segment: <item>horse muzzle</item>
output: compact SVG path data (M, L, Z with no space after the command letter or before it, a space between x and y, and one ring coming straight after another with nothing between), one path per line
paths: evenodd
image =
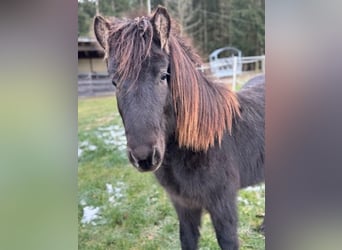
M139 171L143 172L152 171L156 171L160 166L162 162L162 155L160 151L157 147L157 146L150 147L143 145L142 145L133 149L129 148L127 150L129 160L134 167L136 167Z

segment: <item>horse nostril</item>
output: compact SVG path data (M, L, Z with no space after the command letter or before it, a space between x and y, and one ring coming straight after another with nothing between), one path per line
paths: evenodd
M159 149L158 151L157 147L154 146L153 148L152 161L152 165L154 165L154 166L160 163L161 159L161 155Z
M128 149L128 157L130 161L135 167L139 168L139 166L138 162L139 162L137 158L135 157L130 149Z

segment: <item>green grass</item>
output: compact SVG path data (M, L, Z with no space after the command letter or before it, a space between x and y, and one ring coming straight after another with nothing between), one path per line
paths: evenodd
M103 249L128 250L180 249L180 245L178 233L178 223L175 212L165 192L158 184L151 173L139 173L127 161L125 151L125 139L121 120L117 111L115 96L84 99L79 99L78 105L79 127L78 135L79 139L78 195L79 249ZM240 191L239 202L239 234L241 250L251 249L255 250L264 249L264 237L255 230L261 224L262 219L256 216L264 213L264 187L260 186L259 190L246 190ZM200 250L212 250L219 249L208 213L203 216L201 232ZM98 218L88 223L82 223L84 209L89 206L100 208ZM112 186L114 192L108 192L107 188L108 184Z

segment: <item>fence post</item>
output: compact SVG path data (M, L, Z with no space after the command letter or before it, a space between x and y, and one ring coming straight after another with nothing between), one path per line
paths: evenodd
M264 75L265 73L265 54L262 58L262 71Z
M233 58L233 79L232 88L234 92L236 89L236 75L237 71L236 73L237 69L237 58L235 55Z
M147 7L148 13L150 16L151 12L151 0L147 0Z
M95 90L94 89L95 87L93 83L93 76L91 73L90 80L91 92L91 96L94 96L95 94Z

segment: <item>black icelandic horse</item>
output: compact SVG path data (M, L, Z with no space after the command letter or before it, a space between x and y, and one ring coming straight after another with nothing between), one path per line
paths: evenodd
M178 27L163 7L158 7L150 17L140 17L133 19L119 19L107 20L99 16L95 17L94 29L97 40L104 50L108 69L116 89L118 108L124 124L127 141L127 151L130 162L141 172L153 171L157 179L167 192L176 210L179 220L181 245L183 249L197 249L202 211L207 210L210 214L221 249L238 250L236 198L239 189L262 182L264 177L264 76L259 76L249 81L243 89L235 93L223 85L208 80L196 67L201 63L200 59L180 36Z

